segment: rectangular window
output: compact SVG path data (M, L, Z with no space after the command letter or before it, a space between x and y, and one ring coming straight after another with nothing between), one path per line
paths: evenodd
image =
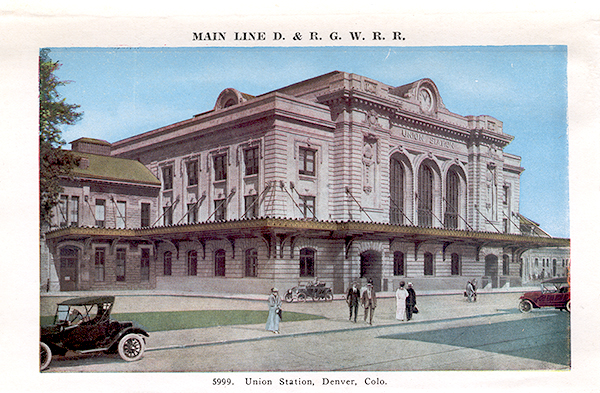
M300 196L300 207L304 216L304 218L314 219L315 217L315 197L313 196Z
M299 174L314 176L315 174L315 155L316 151L312 149L308 149L300 146L299 151Z
M163 190L171 190L173 187L173 170L172 166L166 166L162 168L163 182Z
M248 195L250 196L245 196L245 217L250 218L254 218L258 217L258 209L257 196L255 195Z
M58 206L59 214L59 226L63 227L68 226L68 196L64 195L62 195L59 200Z
M395 253L394 251L394 275L397 276L404 276L405 274L405 270L404 253L400 251L396 251Z
M226 180L227 178L227 156L228 155L224 154L223 155L219 155L214 157L214 179L215 181Z
M103 248L99 248L95 250L95 281L97 281L101 282L105 281L105 249Z
M70 224L72 226L78 226L79 224L79 197L77 196L72 196L71 199L71 203L69 208Z
M148 203L141 203L141 227L149 227L150 225L150 206L152 206Z
M126 228L126 202L124 201L117 201L116 204L116 228Z
M246 176L258 174L259 168L259 151L258 147L253 147L245 150L244 152L245 172Z
M503 221L504 233L508 233L509 231L509 223L508 219L504 218Z
M226 219L226 200L224 199L219 199L221 200L216 200L214 201L215 211L214 215L215 219L215 221L221 221Z
M150 250L146 248L141 248L141 253L140 274L141 281L149 281L150 263Z
M504 192L503 199L503 203L504 205L508 205L508 202L510 198L510 188L508 185L504 185L506 186L503 186L503 194Z
M164 226L167 226L172 225L173 221L173 210L172 206L165 206L163 209L163 218Z
M106 227L105 226L105 200L103 199L96 199L95 212L96 226L102 228Z
M187 167L188 186L198 185L198 160L194 160L192 161L187 162L186 169Z
M116 281L125 281L126 277L126 249L122 248L120 248L116 250L116 264L115 269Z
M187 217L188 223L196 223L198 220L197 212L198 214L198 208L197 203L192 203L187 205Z

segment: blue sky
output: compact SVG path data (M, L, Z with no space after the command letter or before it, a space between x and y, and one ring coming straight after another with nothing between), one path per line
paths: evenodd
M50 57L63 65L57 73L60 79L74 81L59 90L67 102L79 104L85 116L78 124L62 128L66 143L83 136L98 138L112 142L185 119L213 108L216 98L223 89L231 87L248 94L257 95L335 70L357 73L394 86L403 85L422 78L430 78L436 83L445 105L450 111L463 115L490 115L504 122L504 132L516 137L505 151L522 157L521 197L520 212L538 223L553 236L569 237L567 107L567 46L507 46L503 47L342 47L166 48L51 48Z

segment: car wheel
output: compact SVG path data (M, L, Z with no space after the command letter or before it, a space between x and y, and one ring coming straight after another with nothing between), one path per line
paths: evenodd
M293 295L290 293L286 293L285 298L284 296L285 301L289 303L293 302Z
M566 304L566 308L565 306L566 311L570 313L571 311L571 304L570 299Z
M332 293L328 292L325 296L325 301L331 301L333 300L333 296Z
M118 352L121 358L126 361L135 361L140 359L143 355L145 348L145 344L144 340L139 334L130 333L123 336L119 342L118 348Z
M51 350L48 345L42 342L40 342L40 371L44 370L48 367L50 363L52 358L52 354Z
M532 303L528 300L524 300L526 299L522 300L521 300L519 304L519 309L522 313L526 313L530 312L533 307Z
M298 301L303 302L307 301L306 300L306 295L303 293L299 293L298 296Z

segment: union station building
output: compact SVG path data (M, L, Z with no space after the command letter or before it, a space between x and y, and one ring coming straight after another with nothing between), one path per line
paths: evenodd
M231 88L223 90L212 109L194 117L113 143L87 138L72 141L72 152L81 158L71 177L63 180L64 191L42 248L42 281L49 289L65 291L140 289L240 293L267 293L274 285L282 290L317 278L333 288L334 293L343 293L352 281L372 279L377 291L394 291L400 281L410 281L419 289L463 289L468 279L477 278L480 284L493 287L518 286L532 274L523 254L533 249L568 250L570 240L542 235L519 212L520 158L504 150L514 137L503 132L503 122L490 116L462 116L447 110L433 80L424 79L400 86L391 86L364 76L336 71L254 97Z

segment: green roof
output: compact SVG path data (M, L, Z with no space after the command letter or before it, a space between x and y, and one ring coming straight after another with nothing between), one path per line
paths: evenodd
M155 186L160 186L161 183L152 172L139 161L87 153L73 152L75 156L89 160L89 166L81 165L75 167L72 171L73 176L93 179L133 183L143 184Z

